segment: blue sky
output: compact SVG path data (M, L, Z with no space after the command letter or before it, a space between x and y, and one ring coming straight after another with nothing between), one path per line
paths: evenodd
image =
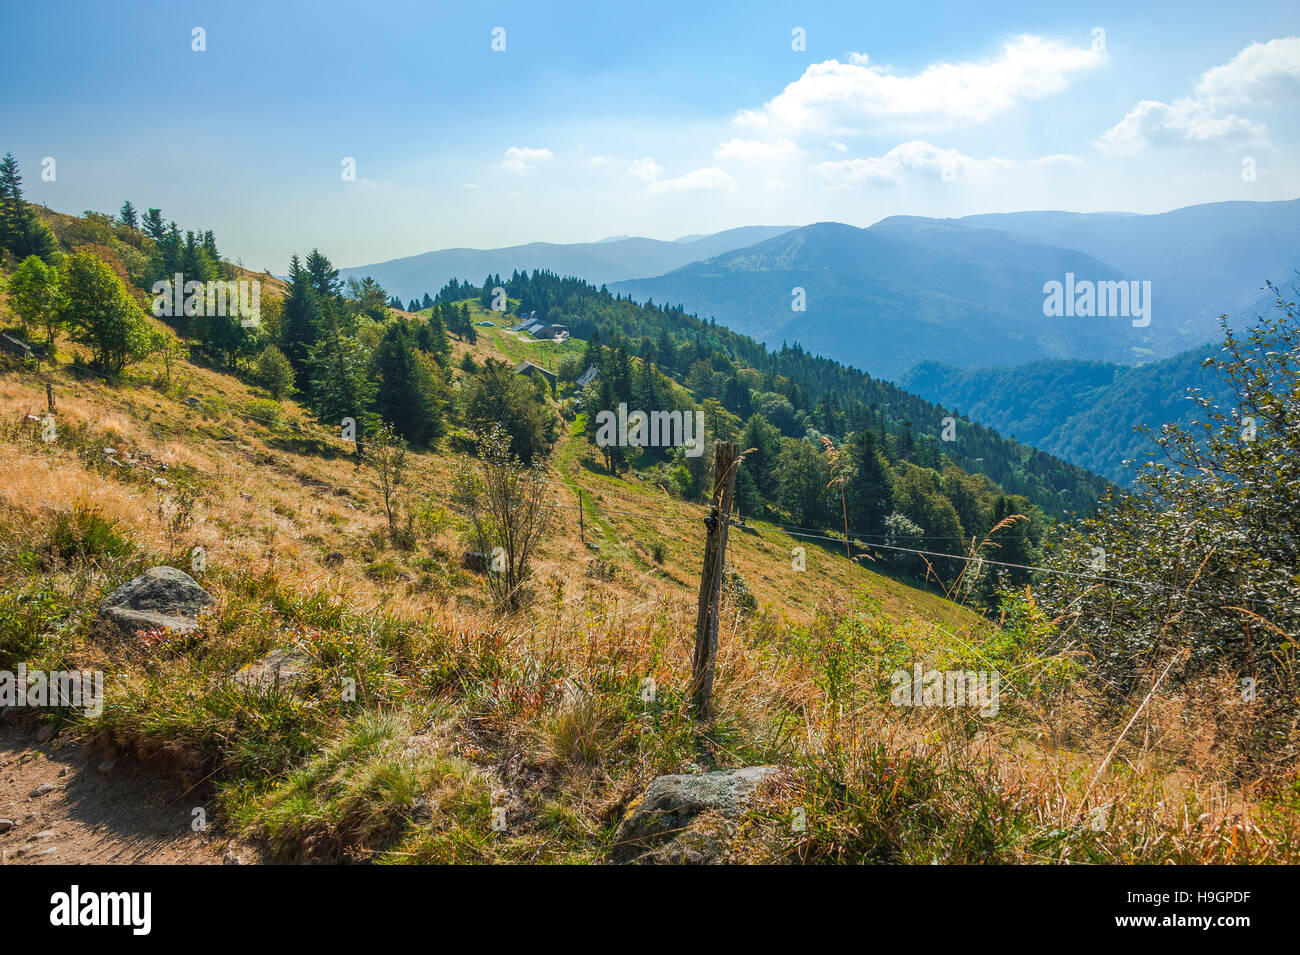
M1207 200L1295 198L1300 192L1300 7L1291 2L1048 5L1043 3L611 4L598 5L375 3L45 3L6 7L0 36L0 148L19 157L30 198L67 212L157 206L186 228L213 228L225 255L282 273L290 254L318 246L341 265L358 265L438 248L585 241L626 233L666 239L749 224L800 224L831 219L864 226L893 213L944 216L1038 208L1154 212ZM40 178L44 158L55 159L55 181ZM491 49L496 27L504 28L505 51ZM193 29L203 28L206 50L194 51ZM343 178L344 159L355 159L355 180Z

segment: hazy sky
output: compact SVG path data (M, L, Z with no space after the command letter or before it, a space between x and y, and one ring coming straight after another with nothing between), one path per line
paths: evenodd
M1027 209L1159 211L1208 200L1296 198L1300 188L1300 4L1281 2L1132 4L979 3L975 9L936 3L601 3L598 10L538 3L62 3L6 4L0 19L0 150L12 150L23 168L29 198L66 212L157 206L184 228L213 228L223 253L253 268L285 272L290 254L318 246L340 265L358 265L439 248L586 241L624 233L668 239L749 224L870 223L893 213L946 216ZM44 158L54 158L55 181L41 181ZM504 29L503 51L493 50L495 28ZM344 179L347 158L355 160L355 180Z

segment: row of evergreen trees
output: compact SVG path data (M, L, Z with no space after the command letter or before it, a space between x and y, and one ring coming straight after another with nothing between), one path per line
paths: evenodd
M574 338L623 347L629 355L650 362L689 387L700 399L713 398L742 421L758 410L785 435L798 438L825 435L840 443L848 435L872 426L884 440L900 445L900 455L937 470L948 460L968 471L983 473L1008 492L1025 496L1053 517L1089 512L1109 486L1105 480L1052 456L1020 444L898 388L838 362L808 353L798 344L771 350L750 338L690 315L681 307L637 302L586 282L541 271L515 272L507 280L495 275L487 280L502 286L520 313L536 312L547 321L566 325ZM487 289L453 279L435 297L436 301L482 300ZM957 439L942 441L944 417L956 418ZM572 379L584 369L572 366L560 369Z
M12 153L7 153L0 161L0 255L18 261L34 256L51 264L57 251L57 242L53 234L23 197L22 178L18 164Z
M701 397L690 380L676 380L648 359L631 356L623 346L602 346L597 338L589 341L582 365L599 369L599 377L578 398L589 440L596 445L596 414L625 404L629 411L703 411L709 440L735 440L747 453L737 478L736 499L740 514L770 519L814 531L834 529L877 546L889 565L919 577L926 573L926 560L912 551L931 551L929 562L944 580L955 580L965 562L931 555L964 556L991 531L1000 563L1031 565L1048 522L1039 508L1021 495L1008 495L986 476L970 474L926 445L884 431L882 415L867 415L846 431L847 419L840 422L835 439L815 432L797 437L782 432L763 410L754 410L743 420L716 397ZM636 467L691 499L701 499L709 490L708 454L690 459L681 448L600 446L606 467L615 473ZM991 600L997 586L1028 582L1028 570L983 562L964 579L976 597ZM835 422L835 400L824 396L815 410L827 428ZM1016 513L1026 518L993 529ZM784 398L778 408L786 415L791 407Z

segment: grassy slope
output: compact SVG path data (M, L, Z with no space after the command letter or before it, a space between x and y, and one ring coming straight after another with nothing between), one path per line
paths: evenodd
M185 364L173 389L151 385L160 368L145 362L118 386L59 367L40 376L7 364L0 376L0 664L99 667L107 671L107 707L84 727L143 759L168 761L193 780L218 780L206 794L224 825L263 838L278 858L378 858L388 861L596 861L606 857L618 818L652 775L689 768L779 762L792 772L757 815L735 857L759 860L1030 861L1222 861L1296 856L1295 816L1267 803L1252 815L1231 788L1230 754L1206 755L1184 727L1205 701L1162 699L1095 788L1088 781L1116 736L1114 725L1090 726L1086 687L1068 682L1069 661L1038 656L1047 623L1029 616L1000 630L958 606L760 523L731 533L729 555L759 602L760 615L746 619L730 601L724 610L715 719L698 727L685 706L704 509L668 499L659 489L603 474L583 437L566 431L550 462L556 505L576 508L576 485L585 489L587 547L569 508L539 556L531 606L511 619L493 614L479 579L459 569L455 519L441 510L454 475L473 462L448 450L413 455L412 501L426 505L420 545L407 553L388 548L374 482L337 439L250 420L241 410L261 395L225 374ZM209 554L202 580L219 601L200 636L113 639L91 624L98 598L148 565L183 558L196 542ZM981 720L969 711L888 707L889 672L916 659L938 667L999 669L1009 685L1000 720ZM232 687L229 675L278 646L307 655L306 683L294 692L257 693ZM511 339L502 329L483 329L473 354L544 363L550 346ZM56 386L60 438L47 445L36 436L46 378ZM810 827L796 836L787 824L792 806L807 807ZM1109 806L1111 825L1099 831L1087 823L1093 807ZM294 402L284 402L285 421L316 428ZM508 809L508 832L491 831L492 807ZM793 547L807 547L807 571L789 570ZM652 704L639 697L647 675L661 688ZM342 680L355 680L355 702L338 693Z

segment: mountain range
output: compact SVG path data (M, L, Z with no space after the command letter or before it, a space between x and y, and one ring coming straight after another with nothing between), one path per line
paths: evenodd
M543 270L579 278L598 286L622 280L647 277L674 270L691 262L707 259L759 242L790 230L790 226L752 226L732 229L709 235L689 235L674 241L622 236L587 243L563 244L540 242L489 250L458 248L434 251L368 265L340 269L341 279L370 277L403 301L435 293L452 278L479 283L486 274L508 276L514 271Z
M1265 279L1286 280L1300 244L1300 199L1278 202L1228 202L1189 207L1162 214L1032 212L947 219L891 216L866 229L835 223L816 223L657 277L617 282L611 289L637 298L672 301L774 345L788 339L895 381L921 361L940 361L966 370L1046 359L1074 359L1134 364L1170 356L1215 338L1219 313L1235 314L1255 299ZM1137 328L1129 317L1046 317L1044 284L1071 276L1094 283L1122 280L1151 284L1150 325ZM798 310L794 290L803 288L805 311Z
M1204 362L1220 352L1222 345L1216 340L1163 359L1138 366L1076 360L1044 360L1010 367L964 370L938 362L923 362L906 373L901 383L906 390L969 416L972 420L1122 484L1130 484L1137 466L1158 450L1149 437L1137 430L1141 426L1157 431L1167 422L1184 426L1203 415L1187 394L1192 388L1219 403L1231 399L1225 384ZM1276 295L1267 290L1228 322L1241 337L1254 318L1276 310ZM1300 293L1294 280L1283 287L1284 298L1294 302Z
M417 297L454 277L478 283L481 275L540 269L583 279L639 301L670 303L775 347L788 342L891 381L1001 432L1122 483L1132 473L1122 464L1152 447L1133 427L1186 421L1192 410L1185 389L1218 387L1201 363L1218 347L1220 314L1244 320L1272 305L1260 289L1266 279L1290 285L1300 243L1300 199L1271 202L1224 202L1192 206L1154 215L1045 211L975 215L951 220L896 215L864 228L829 221L798 227L748 227L670 242L624 236L574 245L539 243L494 250L451 249L341 271L344 277L370 275L401 298ZM1046 283L1075 281L1149 283L1150 324L1131 315L1048 317L1044 307Z

